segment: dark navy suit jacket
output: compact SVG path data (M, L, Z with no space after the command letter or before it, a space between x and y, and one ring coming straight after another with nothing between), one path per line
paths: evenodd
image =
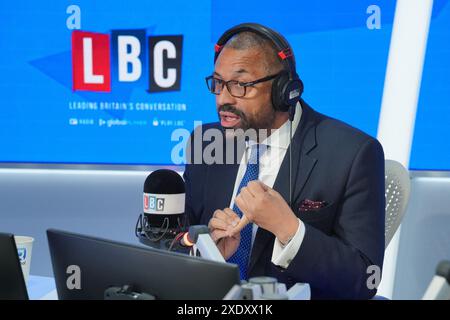
M306 233L298 253L285 270L271 263L272 252L275 238L273 234L262 228L258 228L251 255L249 267L249 276L274 276L289 287L298 282L310 283L312 299L367 299L375 295L376 289L371 289L367 286L368 278L374 273L367 268L373 264L382 267L384 254L385 195L384 168L384 155L382 147L376 139L342 122L318 113L302 101L302 116L290 146L292 150L293 211L305 225ZM202 164L187 164L184 175L186 186L186 211L191 225L196 224L208 224L215 210L228 207L231 199L239 164ZM289 149L282 164L273 187L288 201L289 197ZM300 205L303 199L328 202L326 206L316 211L300 211ZM219 123L203 125L202 131L208 128L221 128ZM202 150L208 144L203 141Z

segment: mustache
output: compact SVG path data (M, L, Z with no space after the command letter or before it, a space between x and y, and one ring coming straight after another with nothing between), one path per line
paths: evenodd
M233 106L233 105L226 104L219 106L219 107L218 111L221 112L221 111L226 112L230 112L238 116L243 119L247 118L246 117L244 113L240 110Z

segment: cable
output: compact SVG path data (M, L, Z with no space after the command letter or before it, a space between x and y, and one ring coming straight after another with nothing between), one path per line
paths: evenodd
M293 140L292 133L292 125L295 113L295 107L291 106L289 112L289 123L290 121L289 130L289 140L290 138L289 147L289 205L292 209L293 204L292 201L293 194L292 177L292 138Z
M173 248L174 244L182 238L186 232L182 232L178 233L176 237L173 240L170 245L168 249L168 251L171 251Z
M167 217L165 218L161 228L157 228L160 229L164 229L164 230L160 236L155 238L155 232L152 231L151 227L150 227L147 229L145 225L146 223L146 219L144 216L144 224L143 231L146 236L147 236L148 240L152 241L153 242L157 242L161 240L166 234L169 228L169 220ZM152 237L149 236L148 232L150 232L152 233ZM165 225L165 230L164 228ZM157 231L156 234L158 233Z
M135 231L136 238L137 236L138 238L140 233L142 230L142 214L140 214L136 224Z
M290 149L289 156L289 205L292 209L292 122L290 122L290 142L289 151Z

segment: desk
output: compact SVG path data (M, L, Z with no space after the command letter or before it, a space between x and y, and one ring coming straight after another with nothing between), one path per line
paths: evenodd
M30 275L27 285L28 294L30 300L58 300L54 278L49 277L37 276ZM301 300L309 300L310 296L309 285L308 290L298 291L302 294L296 297Z
M27 284L27 289L30 300L58 300L57 296L55 283L54 278L49 277L37 276L30 275Z

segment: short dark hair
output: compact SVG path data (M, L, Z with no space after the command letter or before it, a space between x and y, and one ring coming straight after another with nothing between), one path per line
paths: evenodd
M272 42L268 39L254 32L248 31L244 31L246 32L241 32L235 35L228 40L224 46L230 48L237 50L241 50L256 49L260 50L264 53L265 59L264 63L266 68L267 72L271 74L275 74L279 72L284 69L284 66L277 56L277 52L276 48Z

